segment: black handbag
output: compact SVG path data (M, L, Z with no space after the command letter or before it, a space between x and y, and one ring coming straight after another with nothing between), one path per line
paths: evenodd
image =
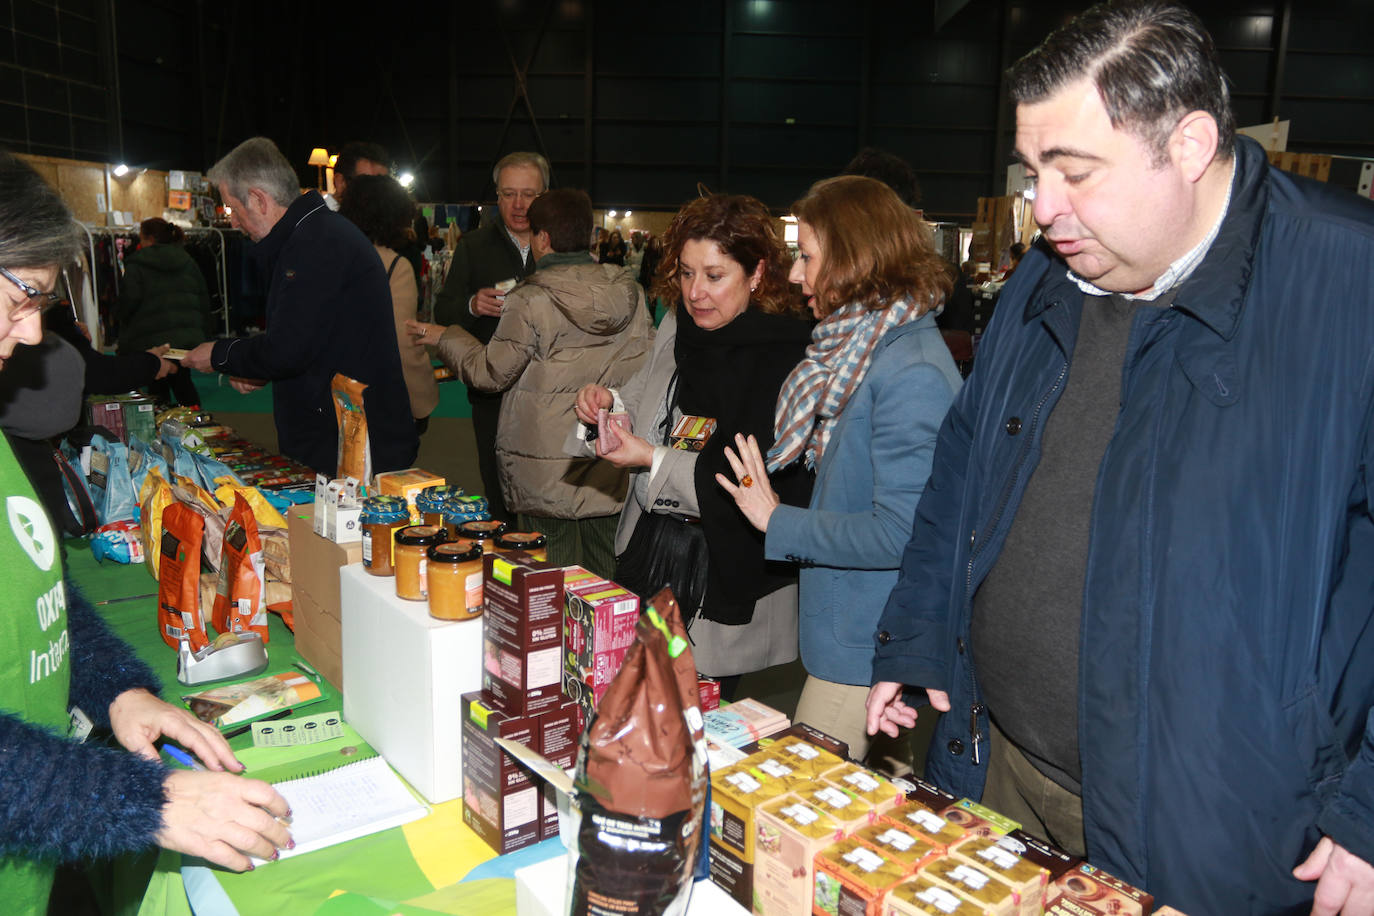
M703 528L697 520L677 515L646 512L640 517L624 552L617 557L614 581L647 600L666 586L670 587L687 619L694 618L705 598L709 557Z

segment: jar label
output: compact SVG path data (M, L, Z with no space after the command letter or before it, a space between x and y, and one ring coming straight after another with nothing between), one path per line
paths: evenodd
M418 562L419 588L420 595L423 599L428 596L427 567L427 558L421 557Z
M483 573L479 571L467 576L465 583L466 607L469 612L482 610L484 601L483 580Z

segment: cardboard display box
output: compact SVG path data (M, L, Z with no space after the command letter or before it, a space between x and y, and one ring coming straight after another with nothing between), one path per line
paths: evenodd
M339 544L320 536L313 531L313 509L309 505L291 509L287 516L292 578L292 601L297 651L337 689L342 690L344 685L341 640L341 599L339 571L342 567L361 562L361 543Z
M516 564L498 553L484 556L484 593L487 605L479 623L484 644L477 669L482 686L492 701L505 710L518 715L528 715L559 706L563 700L561 672L564 575L561 567Z
M458 797L462 792L460 696L481 689L482 620L444 621L431 617L425 603L404 600L395 596L393 579L369 575L359 563L344 567L339 576L342 589L342 653L345 676L344 717L428 802L437 803Z

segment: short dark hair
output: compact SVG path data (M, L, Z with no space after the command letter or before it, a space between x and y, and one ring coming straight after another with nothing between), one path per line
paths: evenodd
M1039 46L1017 61L1008 72L1012 100L1019 105L1040 103L1072 82L1087 78L1096 86L1113 127L1133 132L1150 146L1157 166L1168 161L1167 144L1181 117L1197 109L1212 115L1218 126L1218 156L1229 160L1234 150L1235 123L1226 80L1210 35L1192 11L1165 0L1129 0L1095 5L1050 34Z
M390 157L388 151L377 143L354 141L344 145L337 157L334 168L336 174L341 174L350 184L350 194L359 160L366 160L390 167Z
M586 192L576 189L562 188L548 191L540 195L530 205L526 213L532 233L545 232L549 233L552 250L556 252L571 252L587 250L593 224L593 211L590 199Z
M185 239L185 233L182 228L159 217L154 217L143 220L140 224L140 237L152 239L155 244L183 244Z
M922 198L921 186L915 171L906 160L890 152L873 147L865 147L858 152L844 168L840 175L854 175L872 178L885 184L893 190L908 207L917 208Z
M351 221L375 244L398 250L412 240L415 204L408 191L389 175L364 175L355 176L348 184L348 192L340 201L340 213Z
M0 150L0 268L44 268L56 265L62 267L75 259L79 253L78 228L69 209L58 193L27 163L8 151Z
M711 194L689 201L675 216L664 234L662 255L653 284L652 295L660 297L673 308L679 305L683 297L679 279L679 260L685 243L694 240L710 241L751 275L761 261L764 265L761 281L751 297L751 306L772 314L800 314L803 308L800 298L790 289L787 278L792 263L778 231L778 222L760 200L746 195Z

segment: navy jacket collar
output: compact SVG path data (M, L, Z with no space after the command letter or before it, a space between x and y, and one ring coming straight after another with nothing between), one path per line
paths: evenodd
M317 191L311 190L295 199L265 237L255 246L254 255L264 266L270 268L297 227L305 217L319 208L326 207L324 199Z
M1269 193L1267 157L1259 144L1245 137L1236 137L1236 166L1230 206L1215 240L1202 262L1183 284L1173 306L1196 317L1224 339L1231 339L1238 326ZM1036 248L1046 253L1045 279L1037 295L1031 297L1026 306L1025 319L1032 320L1052 304L1082 296L1066 275L1064 263L1038 243ZM1013 278L1028 266L1031 257L1029 252Z

